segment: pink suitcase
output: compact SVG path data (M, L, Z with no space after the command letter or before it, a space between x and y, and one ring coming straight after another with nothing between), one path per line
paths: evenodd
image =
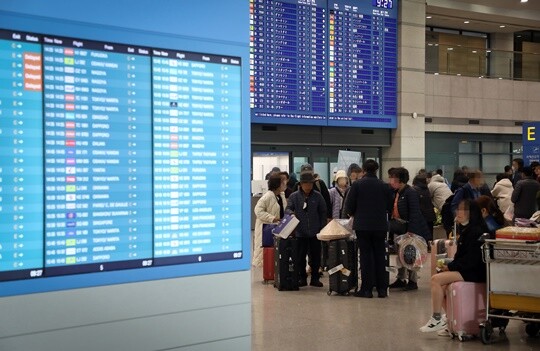
M431 248L431 275L433 275L437 272L436 270L437 262L438 258L453 258L457 250L457 243L453 240L440 239L433 241Z
M447 287L446 298L446 309L448 325L448 329L452 336L457 336L461 342L480 334L479 324L485 321L486 313L486 284L482 283L462 282L454 282Z

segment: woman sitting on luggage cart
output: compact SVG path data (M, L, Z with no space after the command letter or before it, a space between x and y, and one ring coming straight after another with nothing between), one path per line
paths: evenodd
M446 318L441 315L445 300L445 293L447 285L457 281L478 282L485 282L486 278L486 269L482 259L482 243L478 240L483 234L489 231L482 217L480 207L476 201L472 200L464 200L459 203L456 215L457 228L459 236L457 243L457 251L453 260L442 267L442 271L432 276L431 281L432 309L433 313L431 319L419 330L423 332L430 332L442 330L446 328L447 324Z

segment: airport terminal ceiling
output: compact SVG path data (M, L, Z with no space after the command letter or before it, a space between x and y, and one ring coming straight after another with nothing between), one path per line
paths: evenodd
M511 33L524 30L536 30L540 29L540 2L532 0L522 4L519 0L457 0L453 1L443 0L426 0L426 25L433 27L449 28L488 33Z

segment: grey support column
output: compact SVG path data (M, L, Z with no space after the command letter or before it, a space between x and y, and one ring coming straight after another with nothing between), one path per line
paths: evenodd
M398 126L392 133L391 147L383 148L383 178L386 178L386 172L389 167L405 166L413 176L419 169L425 167L425 21L426 7L425 0L399 0L398 35Z

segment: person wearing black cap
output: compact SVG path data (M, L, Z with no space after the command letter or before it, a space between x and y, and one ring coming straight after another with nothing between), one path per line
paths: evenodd
M281 171L279 167L273 167L271 171L270 172L266 174L265 179L265 180L269 180L269 178L273 175L278 175Z
M318 174L314 173L313 167L308 163L301 165L300 174L308 172L314 175L314 189L318 191L322 195L324 200L326 204L327 210L326 218L331 221L332 217L331 202L329 191L327 186L324 181L320 178ZM300 186L298 183L298 190Z
M304 172L300 174L300 189L291 194L288 199L288 203L286 211L289 214L294 214L299 221L296 231L296 237L298 241L298 252L297 263L299 268L300 282L300 286L307 286L306 254L309 258L311 269L311 286L320 287L324 286L320 280L319 270L321 262L321 243L316 236L326 224L327 220L326 216L327 210L325 202L321 194L317 191L313 191L314 187L315 179L312 172Z

